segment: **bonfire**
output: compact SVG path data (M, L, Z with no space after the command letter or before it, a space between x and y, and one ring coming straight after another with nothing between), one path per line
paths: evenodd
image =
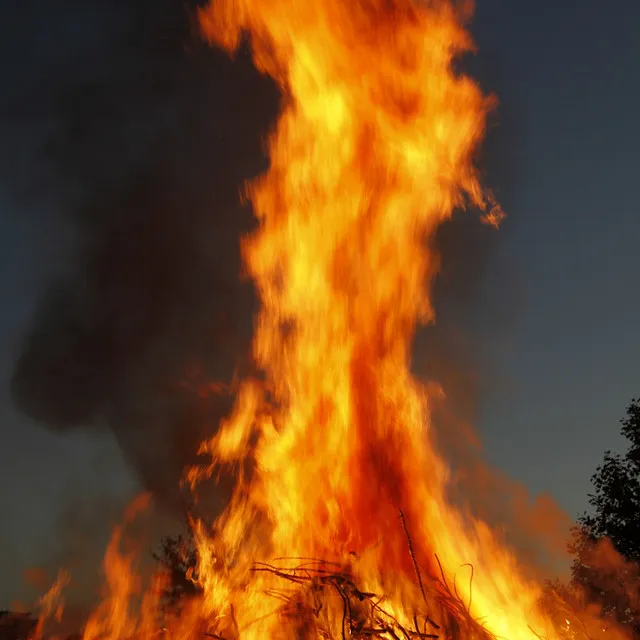
M132 558L120 550L122 530L117 531L105 558L106 591L83 632L86 640L158 637L239 640L323 638L508 638L512 640L559 637L559 632L539 605L541 586L525 578L514 555L496 538L488 525L453 507L447 499L448 466L436 448L430 427L431 390L411 375L410 357L414 333L420 324L436 321L430 299L431 284L439 265L431 243L439 226L459 208L480 212L484 221L497 226L502 214L481 185L474 162L494 100L456 69L456 60L474 47L464 24L470 16L469 2L457 6L445 0L215 0L199 14L202 31L212 44L233 53L247 44L257 68L277 81L283 96L279 120L268 140L270 169L245 189L258 221L255 232L241 240L244 264L261 301L253 341L253 358L262 377L239 382L233 411L200 448L208 463L185 470L185 483L196 496L200 484L228 471L237 478L232 499L212 527L195 518L191 522L199 562L190 577L201 592L173 614L159 615L163 576L141 593Z

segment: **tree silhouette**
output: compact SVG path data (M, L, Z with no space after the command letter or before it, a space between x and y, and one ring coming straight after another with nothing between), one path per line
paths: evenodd
M595 491L589 495L590 512L582 513L573 532L573 540L569 548L574 557L572 568L572 577L575 584L581 587L587 600L601 605L604 613L623 624L631 625L636 633L640 633L640 574L638 567L640 560L640 399L634 399L628 407L626 415L621 421L622 426L621 433L629 442L629 447L624 456L607 450L602 463L597 469L591 480Z
M163 538L158 552L153 554L154 558L168 574L168 582L163 594L163 604L166 610L178 613L187 600L201 594L201 587L194 581L197 564L197 554L190 530L188 529L187 535L167 536Z

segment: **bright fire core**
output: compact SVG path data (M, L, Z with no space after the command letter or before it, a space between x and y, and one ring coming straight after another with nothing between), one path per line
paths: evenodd
M520 576L513 556L498 543L485 524L460 515L446 500L448 468L434 448L429 429L429 394L410 372L410 351L416 326L434 320L429 293L439 261L431 247L437 227L465 203L487 209L473 161L492 103L470 79L453 70L454 59L473 46L463 26L464 11L443 0L216 0L201 13L201 27L212 42L233 53L247 34L256 66L278 82L284 97L278 124L269 141L270 169L248 187L248 195L258 219L257 230L242 242L245 267L255 282L261 302L252 351L265 380L241 383L234 411L201 450L212 458L210 466L187 471L192 487L221 468L235 470L237 482L233 498L212 531L194 522L200 564L194 575L204 594L166 624L171 637L244 639L351 637L358 630L346 623L347 587L331 589L291 581L284 586L274 567L306 566L298 575L341 574L358 585L362 606L374 606L371 594L381 594L379 620L388 615L389 631L379 622L377 637L396 639L391 620L412 631L407 637L479 637L484 631L513 640L533 638L533 631L552 633L536 605L540 589ZM105 562L110 592L85 629L85 638L151 637L157 633L150 594L134 615L127 604L135 590L124 560L113 552ZM270 570L256 571L256 562L270 562ZM292 602L299 603L297 617L291 615ZM310 605L322 590L319 607Z

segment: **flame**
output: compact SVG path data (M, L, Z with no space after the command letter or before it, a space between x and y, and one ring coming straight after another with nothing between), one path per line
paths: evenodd
M206 37L233 53L245 33L250 35L254 64L277 81L286 99L270 145L271 169L247 189L260 226L243 244L245 263L259 290L261 305L254 340L254 358L266 374L266 390L251 382L241 388L235 413L202 449L212 455L212 466L228 464L239 468L250 454L254 463L250 474L241 475L233 501L219 523L216 550L239 566L262 557L290 556L342 563L351 556L367 589L391 591L400 611L415 594L414 561L428 574L452 580L466 562L475 569L473 580L456 587L460 598L491 633L512 638L530 637L539 590L520 577L514 558L496 542L486 524L466 521L446 503L447 466L435 451L429 437L429 396L409 372L410 351L416 324L433 320L428 284L438 269L438 257L429 246L438 226L467 201L489 211L485 219L496 225L501 216L492 199L483 195L473 160L492 103L469 78L454 71L455 58L473 46L457 11L450 3L403 0L324 0L310 4L288 0L218 0L200 14ZM233 585L200 566L211 611L223 611L233 602L239 627L268 612L261 584L241 603L235 601ZM277 632L268 621L246 637L266 637ZM406 514L407 536L397 514ZM203 474L195 469L189 478L195 483ZM409 529L415 550L406 548ZM212 548L207 538L200 548Z
M45 627L50 621L60 622L64 608L63 590L70 583L70 576L66 571L60 570L56 579L44 595L40 599L38 604L40 610L37 623L30 636L33 640L38 640L43 637Z
M93 612L84 629L83 640L101 640L105 638L131 638L137 633L147 638L157 634L156 621L159 599L160 576L156 579L154 586L141 596L141 582L135 571L135 554L125 552L121 548L124 536L124 525L128 524L141 512L147 508L150 498L149 494L142 494L130 505L125 514L124 524L115 529L104 558L104 572L106 580L104 598L100 604Z
M245 265L257 288L261 302L252 351L265 379L240 382L234 411L200 450L211 457L211 465L187 470L186 478L193 488L225 466L235 471L238 480L233 498L211 532L201 521L192 523L200 561L192 576L204 595L167 624L172 638L210 637L250 639L324 637L302 613L288 627L282 620L300 604L292 595L282 604L282 577L296 581L300 575L322 576L330 570L355 577L362 600L372 593L385 594L384 616L415 629L411 637L430 637L424 627L439 615L441 636L479 636L485 632L515 640L553 631L537 604L542 590L522 576L515 557L498 542L487 525L455 510L446 499L449 469L434 447L429 429L430 392L409 373L412 339L418 324L434 321L429 286L438 268L438 257L432 248L434 233L456 208L470 204L485 210L484 221L496 226L503 216L490 194L483 194L473 160L493 101L453 66L457 57L473 47L463 24L468 12L444 0L216 0L200 13L201 26L208 39L233 54L248 33L255 65L278 82L284 97L280 119L269 141L270 169L246 190L258 219L258 229L242 242ZM135 618L128 604L137 591L128 557L118 556L119 531L105 559L109 592L84 633L86 639L152 636L151 603ZM331 637L345 637L345 595L340 587L313 612ZM297 573L275 567L272 558L296 558ZM382 630L377 637L399 637Z

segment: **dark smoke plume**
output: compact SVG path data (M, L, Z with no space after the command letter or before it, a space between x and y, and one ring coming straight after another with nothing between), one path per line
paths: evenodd
M254 300L250 284L240 282L238 236L252 227L251 211L237 202L241 182L266 168L261 141L276 117L279 97L271 83L254 70L246 54L233 61L201 42L194 28L193 3L186 5L180 0L58 0L14 3L11 28L36 44L28 60L15 62L13 89L3 100L1 113L4 124L2 170L9 177L15 208L46 202L41 217L54 216L56 223L71 230L74 244L67 264L52 279L27 330L13 377L13 399L26 414L57 432L90 428L110 429L143 485L169 504L176 504L179 475L204 433L210 433L228 408L228 399L198 394L199 383L228 378L249 349ZM466 212L444 226L437 240L443 267L435 289L438 324L422 333L417 343L416 372L445 385L452 405L475 411L479 371L485 366L476 347L483 331L477 317L507 316L508 302L482 299L480 291L500 236ZM513 179L494 159L503 157L508 129L491 136L485 163L493 187ZM490 80L488 90L501 89Z
M52 215L73 234L73 250L42 296L15 367L11 388L15 402L26 414L57 432L90 428L110 428L143 485L161 499L175 501L180 471L196 452L197 444L227 410L228 399L198 394L199 386L214 379L229 378L246 353L250 339L253 301L250 285L241 282L238 237L252 227L251 211L240 206L238 194L243 181L265 169L262 140L276 116L279 97L274 87L254 70L246 54L233 62L201 41L194 24L192 7L175 0L104 0L87 4L74 0L50 4L41 0L11 15L26 37L37 26L38 14L50 16L49 30L36 45L42 48L27 75L2 102L2 113L11 146L4 149L3 167L16 208L42 204L39 223ZM14 162L27 144L30 156Z

